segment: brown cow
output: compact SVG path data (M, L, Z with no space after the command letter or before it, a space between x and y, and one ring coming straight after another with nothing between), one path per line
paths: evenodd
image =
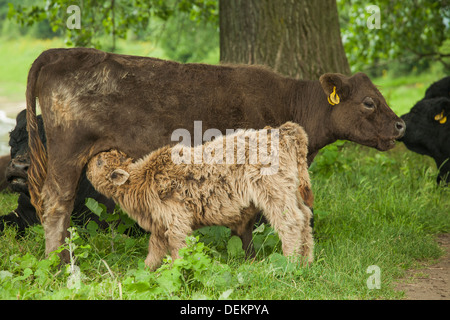
M351 77L338 74L323 74L319 81L302 81L282 76L266 68L253 66L227 65L184 64L152 58L114 54L86 48L51 49L44 52L35 60L28 75L27 92L27 109L29 140L32 161L29 173L31 198L43 222L46 238L46 253L51 252L64 243L81 170L93 155L114 148L122 151L133 158L139 158L151 151L170 143L173 131L182 127L193 133L194 121L202 120L202 132L214 127L225 134L227 129L276 127L289 120L302 125L309 137L309 164L321 148L339 139L345 139L382 150L393 148L396 140L404 134L405 123L389 108L381 94L364 73L358 73ZM39 100L47 137L47 154L38 137L36 122L36 96ZM251 224L243 243L251 240ZM63 259L67 259L67 253L63 253Z

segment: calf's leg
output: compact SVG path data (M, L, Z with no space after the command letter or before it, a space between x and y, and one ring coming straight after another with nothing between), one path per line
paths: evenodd
M305 228L304 225L309 225L309 217L305 217L303 211L299 208L295 194L287 193L287 197L278 197L276 196L270 197L270 201L261 203L261 208L269 222L277 232L282 244L283 254L286 256L296 256L303 255L305 252L303 242L305 238L303 232ZM307 256L308 261L312 261L312 257ZM309 251L305 253L309 255Z
M169 247L167 239L165 236L163 231L157 230L153 230L150 237L149 242L148 254L145 263L151 270L156 270L161 264L164 257L167 253Z
M299 202L298 206L303 214L305 223L304 222L301 232L301 247L300 254L307 258L308 263L313 263L313 250L314 246L313 233L313 228L311 224L313 220L312 209ZM309 223L305 222L311 221Z
M186 237L192 233L191 221L190 217L193 215L189 211L185 210L180 210L174 214L173 219L169 227L165 233L168 243L172 259L176 259L180 258L178 251L182 248L186 246Z

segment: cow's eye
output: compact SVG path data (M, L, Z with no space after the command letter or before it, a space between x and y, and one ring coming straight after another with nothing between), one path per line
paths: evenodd
M375 108L375 103L373 99L368 97L365 99L364 99L363 103L365 107L371 109Z

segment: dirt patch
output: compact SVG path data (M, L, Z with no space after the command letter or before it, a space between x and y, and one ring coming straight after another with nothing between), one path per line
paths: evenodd
M450 234L444 234L439 236L437 240L441 247L446 251L445 255L432 264L424 264L424 268L415 270L408 271L406 278L397 284L397 289L405 292L405 300L450 300Z

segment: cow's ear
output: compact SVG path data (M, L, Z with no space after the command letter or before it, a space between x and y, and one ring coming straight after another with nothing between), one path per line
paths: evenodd
M122 169L117 169L113 171L110 176L111 181L116 185L119 186L123 184L127 181L129 177L129 173Z
M348 77L342 74L336 73L327 73L322 75L319 79L323 90L328 98L330 104L334 105L346 100L349 96L350 88Z

